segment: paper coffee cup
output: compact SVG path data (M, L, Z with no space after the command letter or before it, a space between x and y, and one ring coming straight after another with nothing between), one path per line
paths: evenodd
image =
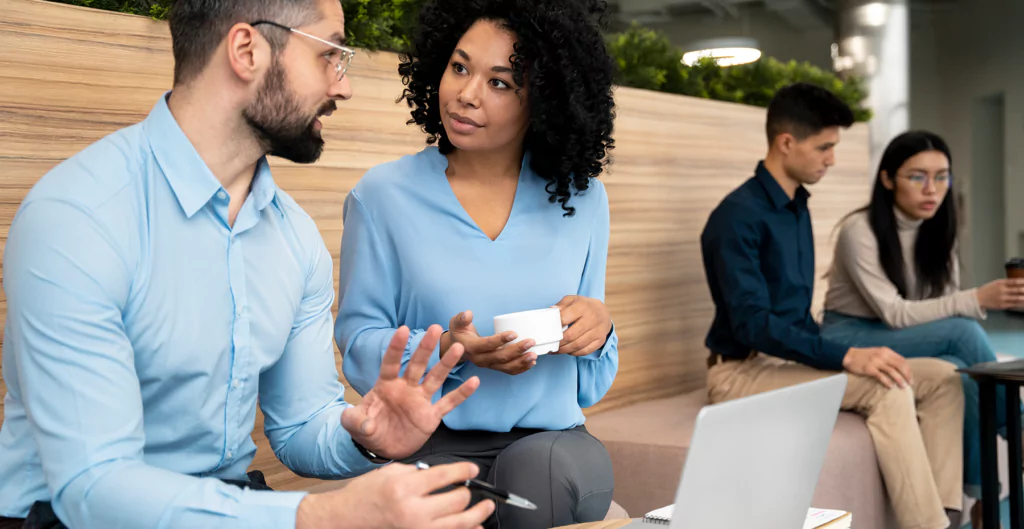
M1020 257L1008 260L1005 265L1006 274L1008 278L1024 278L1024 258Z

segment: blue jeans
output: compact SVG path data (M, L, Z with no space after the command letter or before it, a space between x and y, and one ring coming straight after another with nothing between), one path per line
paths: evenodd
M889 347L906 358L932 357L948 361L960 367L966 367L980 363L995 361L996 357L986 332L975 320L961 318L951 318L901 329L891 329L882 322L843 315L835 312L826 312L822 326L822 337L852 347ZM965 492L975 500L981 496L981 455L979 392L977 383L965 374L963 378L965 401L964 438L964 474ZM997 394L997 425L1005 433L1005 391L1001 387Z

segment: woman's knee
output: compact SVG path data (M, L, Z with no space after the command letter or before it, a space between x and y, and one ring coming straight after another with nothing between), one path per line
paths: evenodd
M543 432L521 439L504 450L496 459L492 474L496 485L524 491L525 495L535 492L540 502L552 501L551 510L555 516L553 523L559 525L602 520L609 507L614 484L610 458L607 451L598 439L581 430Z
M953 342L953 353L964 360L968 365L972 365L997 360L987 334L983 327L975 320L963 318L954 318L945 322L944 330Z
M577 474L591 468L599 471L594 474L607 475L611 480L611 462L607 451L601 442L585 431L577 430L543 432L526 437L509 446L497 457L496 464L507 472L513 469L535 469L539 472L550 474L553 483L575 478ZM600 478L595 476L589 479Z

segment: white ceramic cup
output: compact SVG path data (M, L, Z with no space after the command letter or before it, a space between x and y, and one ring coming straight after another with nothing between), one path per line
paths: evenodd
M511 331L516 333L517 337L512 343L517 343L530 338L537 343L527 351L540 355L556 352L559 348L559 343L563 338L563 327L561 323L560 309L554 307L501 315L494 317L494 324L495 334L500 334Z

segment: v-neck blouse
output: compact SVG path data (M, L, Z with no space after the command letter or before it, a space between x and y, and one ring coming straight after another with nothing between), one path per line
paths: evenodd
M559 203L550 203L545 181L530 168L529 155L525 156L510 217L498 238L492 241L475 223L456 198L445 175L448 159L433 146L418 153L371 169L346 198L339 289L339 310L334 334L344 357L343 368L347 381L363 395L376 383L383 354L396 328L405 324L413 332L402 364L406 364L426 330L432 323L447 328L449 320L461 311L473 310L475 325L481 336L492 336L494 315L553 306L567 294L603 299L609 235L609 210L605 188L594 178L588 190L572 196L569 204L577 209L573 217L565 217ZM474 375L482 380L476 394L444 418L449 428L460 430L508 431L512 428L569 429L584 422L582 409L597 403L609 389L618 368L617 337L613 331L602 349L588 356L544 355L530 371L514 376L464 363L448 379L435 399ZM429 366L439 362L436 348Z

